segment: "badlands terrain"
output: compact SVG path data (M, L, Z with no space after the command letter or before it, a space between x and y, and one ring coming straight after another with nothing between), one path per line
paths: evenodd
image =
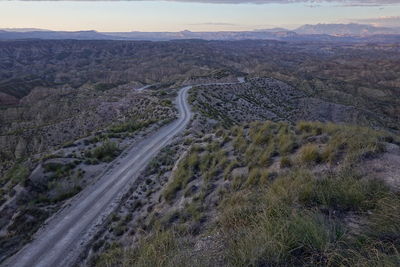
M0 42L0 259L4 266L24 266L30 262L51 266L55 264L70 266L281 266L293 265L375 266L383 262L386 267L399 264L400 234L400 147L400 48L399 44L369 43L288 42L257 40L229 41L182 40L161 42L131 41L20 40ZM80 218L74 226L61 222L73 217ZM89 201L95 195L104 197L97 205ZM68 240L68 228L74 237ZM62 263L59 255L68 255ZM104 211L100 217L96 209ZM49 243L61 245L52 248Z

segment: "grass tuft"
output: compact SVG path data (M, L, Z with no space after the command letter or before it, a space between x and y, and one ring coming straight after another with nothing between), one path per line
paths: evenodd
M319 163L321 161L321 157L318 146L313 144L308 144L301 147L301 148L299 152L299 158L300 162L307 165Z

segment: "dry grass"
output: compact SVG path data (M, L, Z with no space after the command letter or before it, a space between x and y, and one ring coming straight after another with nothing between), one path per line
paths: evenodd
M398 215L398 202L392 203L396 198L386 187L375 182L359 180L353 177L327 177L321 181L307 171L299 169L277 179L268 187L258 187L252 190L242 189L230 195L221 205L220 226L224 233L228 245L226 256L232 266L276 266L299 265L322 265L339 266L348 262L370 266L374 266L378 258L387 262L389 266L399 259L398 242L400 238L398 234L400 219ZM340 213L352 212L360 212L370 219L370 225L357 237L348 234L349 228L341 219ZM368 216L366 212L372 210L374 215ZM369 240L359 244L359 238ZM331 211L326 215L326 208ZM371 229L383 229L377 231ZM375 256L371 253L375 250Z
M194 150L181 162L172 182L167 187L164 196L168 199L167 189L172 196L185 187L193 175L201 179L203 187L199 195L180 212L179 218L184 222L193 221L198 227L206 211L213 207L206 207L202 204L207 202L207 189L212 181L223 178L226 185L220 190L216 224L206 226L221 234L224 247L220 256L228 266L396 266L400 261L400 210L400 195L392 192L380 181L363 179L351 168L354 163L382 152L382 140L387 140L387 134L352 126L302 122L294 127L284 123L258 122L249 126L248 130L241 127L235 127L231 132L218 134L233 136L234 157L223 150L220 144L211 142L202 152ZM170 228L159 232L155 232L146 236L140 241L143 245L117 258L127 257L128 266L170 266L197 265L193 257L189 259L184 251L194 251L190 244L181 241L194 238L190 232L178 237ZM342 167L317 176L313 171L314 165L320 163L339 163ZM344 219L354 215L362 221L356 231ZM237 175L231 178L231 171L237 167L249 167L249 175ZM270 170L269 165L276 160L284 170L274 174Z
M318 146L313 144L307 144L302 147L299 152L299 159L300 163L308 165L316 164L320 162L321 161L321 157Z
M285 156L281 158L280 165L281 168L290 168L293 164L290 158L286 156Z
M95 265L101 267L114 267L118 266L125 267L135 266L139 267L150 266L160 267L167 266L185 266L190 262L190 258L180 248L185 246L185 244L180 244L178 235L173 231L167 231L155 230L153 233L142 239L136 247L125 249L117 246L113 247L99 257L96 261Z
M163 196L167 201L171 202L175 197L177 192L185 188L188 183L193 179L195 170L199 167L199 160L197 152L192 150L187 157L184 158L179 164L177 169L173 175L171 179L172 179L168 184L163 192Z

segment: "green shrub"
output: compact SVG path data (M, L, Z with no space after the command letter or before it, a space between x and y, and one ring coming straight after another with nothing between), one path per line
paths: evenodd
M73 141L69 141L71 142L68 142L62 145L63 149L64 148L76 147L77 146Z
M45 172L52 172L53 174L53 178L57 179L58 178L65 177L71 175L71 170L72 170L81 162L76 160L76 161L65 164L54 162L52 162L46 163L42 165Z
M29 175L29 169L26 167L21 163L17 163L10 169L7 172L4 176L4 177L0 179L0 185L3 185L9 181L11 181L13 185L18 184L16 183L21 183L25 182Z
M56 203L57 202L63 201L70 198L79 193L82 189L80 186L75 186L65 191L58 195L54 198L53 197L52 202Z
M56 172L62 170L65 166L66 165L59 163L51 162L49 163L43 164L43 168L45 172Z
M132 133L147 127L156 122L157 121L152 120L144 121L140 121L132 120L127 122L115 125L109 128L109 131L112 133L119 133L128 132Z
M108 140L105 140L102 145L96 148L91 151L90 156L95 158L98 160L105 162L110 162L116 157L120 154L120 150L115 142L112 142Z
M122 82L112 83L97 83L94 87L95 90L103 92L119 86L120 85L127 83L125 82L120 81Z
M114 232L116 236L120 236L124 234L127 230L127 227L123 225L119 224L118 224L113 228L113 232Z
M172 107L173 105L172 101L168 99L163 100L161 101L161 105L169 107Z

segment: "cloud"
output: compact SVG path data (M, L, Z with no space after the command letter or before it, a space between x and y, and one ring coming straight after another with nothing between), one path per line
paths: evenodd
M178 2L187 3L200 3L223 4L242 4L246 3L259 4L277 4L304 3L308 4L312 7L316 7L314 6L324 3L338 3L343 5L354 6L378 6L396 4L400 4L400 0L157 0L160 1ZM128 1L138 1L136 2L145 1L157 1L155 0L125 0ZM21 0L24 1L42 1L40 0ZM64 1L62 0L44 0L47 1ZM103 0L88 0L91 1L105 1ZM87 0L74 0L77 1L89 1ZM121 1L119 0L108 0L111 1ZM71 0L64 0L69 1Z
M187 25L198 26L240 26L240 25L232 23L218 22L205 22L203 23L195 23L189 24Z
M353 5L378 5L395 4L399 4L400 0L167 0L165 1L184 2L190 2L213 3L228 3L232 4L249 3L259 4L278 3L310 3L314 5L324 3L337 3Z

